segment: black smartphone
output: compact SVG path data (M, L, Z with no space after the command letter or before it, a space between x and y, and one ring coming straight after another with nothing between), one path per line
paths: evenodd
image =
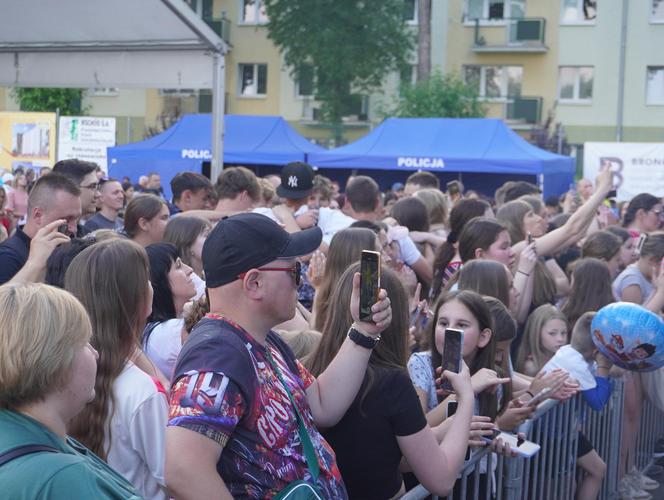
M455 373L459 373L461 366L461 362L463 342L463 331L446 327L445 332L445 336L443 349L441 366L443 371L447 370ZM454 392L451 384L448 379L443 378L441 386L442 389L449 392Z
M605 199L613 199L617 197L617 190L614 189L610 191L609 192L606 196Z
M380 252L364 250L362 253L360 271L360 320L365 321L371 321L372 313L371 308L378 300L378 295L380 288Z
M528 232L527 236L527 240L528 244L531 244L533 242L533 238L532 233Z
M65 223L58 226L57 231L62 234L69 235L68 224Z

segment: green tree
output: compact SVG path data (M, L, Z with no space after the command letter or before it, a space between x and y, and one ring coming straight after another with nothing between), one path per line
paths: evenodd
M386 116L409 117L442 117L459 118L484 117L486 113L486 107L478 98L477 91L462 81L460 77L454 74L441 75L439 72L435 72L426 80L418 82L414 85L406 84L402 86L400 95L392 109L385 113Z
M414 35L403 22L404 0L264 0L269 21L267 28L269 37L281 51L294 79L299 80L302 73L313 68L316 100L321 101L321 118L334 126L336 140L341 139L341 120L358 101L356 93L369 91L380 86L388 73L406 65L414 47Z
M58 110L61 115L68 116L82 114L84 111L81 106L84 89L50 88L25 88L17 87L12 90L12 96L19 101L21 111L54 112Z

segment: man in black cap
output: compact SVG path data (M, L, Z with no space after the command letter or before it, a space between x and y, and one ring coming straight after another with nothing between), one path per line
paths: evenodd
M282 204L272 208L273 212L287 227L291 227L288 223L292 217L299 228L304 229L316 226L320 227L323 232L323 242L328 246L335 233L350 226L355 220L344 214L339 210L317 206L313 208L308 205L308 201L314 190L314 183L315 173L312 167L308 164L300 162L292 162L283 167L281 174L281 183L276 190L278 196L284 200Z
M174 373L170 399L170 418L167 433L166 482L171 493L178 498L230 498L234 497L271 498L290 483L299 480L315 483L324 498L347 498L332 450L315 427L332 427L344 415L360 388L372 349L391 320L391 310L386 292L381 289L371 322L359 322L359 273L355 276L350 306L355 322L339 352L326 371L315 379L296 359L290 350L271 329L294 315L300 268L297 257L310 253L320 245L322 234L318 227L290 234L269 218L259 214L245 213L223 219L210 234L203 247L203 262L208 289L210 314L198 323L182 348ZM320 470L316 481L308 463L317 463ZM301 435L309 435L313 449Z

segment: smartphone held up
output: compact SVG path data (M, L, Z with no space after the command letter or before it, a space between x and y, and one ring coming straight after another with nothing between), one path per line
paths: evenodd
M378 296L380 288L380 271L381 265L380 252L364 250L362 253L360 268L360 321L372 321L372 307L378 300Z
M446 328L442 354L442 362L441 364L442 372L447 371L459 373L461 368L463 340L463 331L458 329ZM450 381L443 377L441 385L441 389L448 392L454 392Z

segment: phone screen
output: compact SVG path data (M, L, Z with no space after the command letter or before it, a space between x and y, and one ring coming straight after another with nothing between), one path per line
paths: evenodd
M461 330L446 328L442 357L441 367L444 372L445 370L457 373L460 371L463 340L463 331ZM441 386L442 389L448 391L454 391L448 379L443 379Z
M65 223L66 224L59 225L57 229L57 231L61 233L62 234L69 235L68 225Z
M522 439L516 435L505 432L501 432L495 429L493 438L483 437L484 441L490 442L494 439L498 438L510 445L511 449L517 453L520 457L531 457L537 453L540 449L540 445L533 442Z
M372 314L371 307L378 301L378 294L380 287L380 253L373 251L364 250L362 254L360 270L360 320L365 321L371 321Z

